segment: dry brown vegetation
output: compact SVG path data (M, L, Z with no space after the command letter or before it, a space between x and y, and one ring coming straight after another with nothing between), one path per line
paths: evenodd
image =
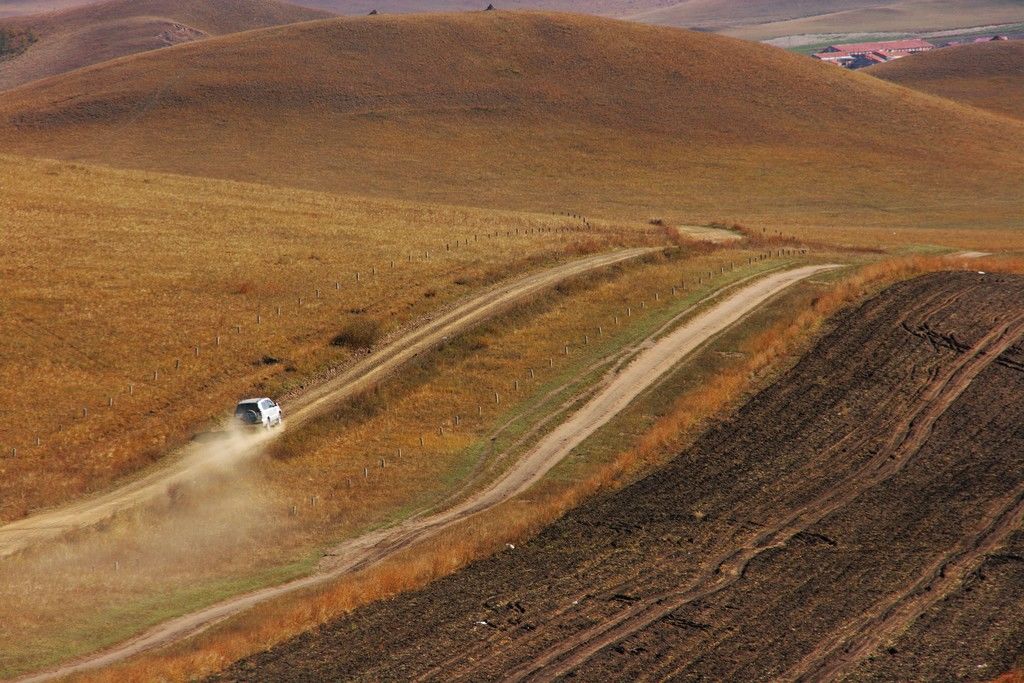
M389 334L480 286L543 261L567 257L575 236L546 231L580 223L564 218L360 199L234 183L107 170L5 157L0 165L0 213L4 214L2 243L4 335L0 336L0 375L9 405L0 416L0 519L20 518L30 510L94 491L162 456L200 425L220 416L240 395L272 386L282 394L351 357L352 351L330 345L331 338L353 319L372 319ZM602 245L606 229L595 225L588 235Z
M483 12L458 15L382 16L325 20L211 39L106 63L17 89L0 102L0 142L11 152L95 161L106 164L417 200L636 219L654 214L674 222L739 221L753 225L833 227L856 230L862 226L1007 229L1017 227L1023 210L1024 124L946 102L769 47L717 36L588 17L532 13ZM849 124L865 111L900 111L883 126Z
M36 39L13 57L0 61L0 92L28 82L127 55L161 48L206 37L328 17L328 13L271 0L108 0L62 11L0 20L0 34L30 32Z
M443 539L410 549L402 555L333 586L264 605L186 644L87 677L88 681L145 680L157 677L188 679L214 671L244 655L254 653L363 604L424 585L502 547L506 543L519 543L590 495L619 487L673 455L693 439L707 419L737 405L741 399L781 370L813 337L830 316L893 282L927 272L965 267L1002 272L1024 272L1024 261L1017 259L958 260L954 258L911 257L866 265L821 295L810 297L789 308L789 314L743 342L741 358L711 380L679 396L670 410L635 444L604 465L590 469L582 480L549 480L530 493L530 506L512 502L450 530Z
M1024 41L993 41L941 49L869 68L865 73L910 88L1024 120Z

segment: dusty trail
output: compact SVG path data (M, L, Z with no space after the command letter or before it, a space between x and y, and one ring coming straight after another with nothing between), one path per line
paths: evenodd
M300 579L235 597L194 613L174 619L112 649L21 680L42 681L107 666L145 651L189 637L224 619L265 601L366 568L415 543L434 536L455 523L496 506L527 490L578 445L627 406L633 399L697 348L757 308L770 298L803 279L838 266L832 265L815 265L772 274L745 287L655 342L628 365L603 389L561 425L545 437L490 486L471 498L449 509L426 517L409 519L393 527L377 531L341 544L331 551L332 561L322 566L320 572ZM321 393L324 398L312 397L304 410L311 410L329 394ZM363 380L359 386L366 386L374 380Z
M772 523L762 532L741 546L726 551L704 564L702 573L686 587L646 598L618 614L555 645L508 674L506 680L552 680L577 668L601 650L618 642L685 605L723 590L741 578L746 567L754 558L769 550L781 547L795 535L852 501L863 492L892 476L906 464L927 440L936 421L967 388L976 376L1024 335L1024 316L1018 316L995 327L945 371L933 378L912 410L902 417L885 446L854 474L813 500ZM887 621L876 631L867 625L858 642L862 645L861 656L869 654L875 639L897 627ZM1021 513L1019 500L1013 498L1010 519L1017 519ZM856 662L823 660L822 667L830 662L837 670ZM999 538L987 538L979 545L998 545ZM1001 523L1002 536L1015 527ZM1002 520L1006 515L1001 511L996 517ZM821 679L833 678L826 672Z
M294 427L320 414L331 406L370 388L413 358L436 347L449 337L458 334L541 291L572 277L652 253L656 249L636 248L584 258L501 284L439 316L362 359L331 380L303 394L284 406L288 424ZM73 529L89 527L115 516L118 511L137 506L164 494L170 486L197 476L208 468L227 468L252 456L277 435L272 433L237 435L216 445L190 444L173 462L115 490L56 509L36 514L0 527L0 559L30 545L58 537Z

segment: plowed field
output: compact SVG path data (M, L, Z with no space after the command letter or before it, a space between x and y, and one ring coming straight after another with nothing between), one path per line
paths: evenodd
M1020 662L1024 652L1024 559L1021 538L1024 502L1024 278L981 274L937 274L897 285L835 321L832 330L790 371L663 469L620 491L578 508L531 541L412 594L366 608L240 663L222 674L224 680L358 679L545 680L573 673L580 680L696 679L767 680L988 679Z

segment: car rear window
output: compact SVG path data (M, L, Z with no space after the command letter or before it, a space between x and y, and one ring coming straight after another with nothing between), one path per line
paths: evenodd
M245 402L237 405L235 412L236 415L241 415L248 411L261 412L256 402Z

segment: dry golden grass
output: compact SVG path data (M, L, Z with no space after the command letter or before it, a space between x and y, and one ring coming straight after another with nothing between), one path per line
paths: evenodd
M954 227L940 228L894 228L841 226L823 227L793 226L787 232L799 239L810 241L823 241L838 247L877 249L898 252L906 249L944 251L949 249L982 250L1000 252L1018 252L1024 249L1024 231L1017 229L986 229L966 230Z
M1024 41L994 41L942 49L918 55L870 68L865 73L903 86L1024 120Z
M211 39L114 61L20 88L0 102L0 144L17 153L93 161L106 164L423 201L582 214L637 220L658 216L677 222L738 221L756 225L859 228L863 226L1017 229L1024 209L1024 124L923 95L773 48L712 35L581 16L498 12L452 15L382 16L325 20ZM864 112L901 112L878 125L858 123Z
M485 284L545 260L568 257L565 248L575 237L540 231L567 225L572 219L351 198L236 183L114 171L4 157L0 163L4 334L0 336L0 380L5 388L7 406L0 417L0 519L10 519L105 486L158 457L210 418L220 416L240 395L272 388L285 393L327 366L344 363L354 352L329 343L350 319L368 315L381 323L385 335ZM602 228L595 223L590 235L603 245Z
M126 55L158 49L183 42L259 28L329 17L329 13L269 0L107 0L54 13L35 14L0 21L0 32L30 30L38 40L18 56L0 61L0 92L39 79Z

